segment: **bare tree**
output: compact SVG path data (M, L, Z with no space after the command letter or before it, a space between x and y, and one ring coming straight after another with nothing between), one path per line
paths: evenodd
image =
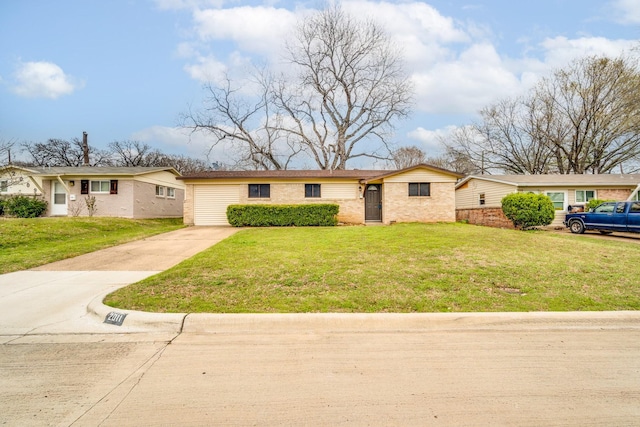
M148 144L137 141L126 140L124 141L114 141L108 144L108 148L111 153L113 164L116 166L132 167L139 166L146 167L159 165L159 161L163 155L159 150L153 148Z
M301 150L300 146L290 139L278 129L282 127L282 117L274 112L275 108L273 101L273 81L268 72L263 70L255 73L255 78L251 85L258 88L259 97L251 99L243 95L242 88L234 86L233 82L227 77L225 87L217 87L210 83L203 85L206 95L203 109L198 111L191 110L182 117L181 124L195 132L203 131L212 135L215 139L212 144L212 148L220 144L226 144L236 151L237 165L242 168L255 169L286 169L290 162Z
M636 59L628 57L613 59L602 57L588 57L574 61L568 66L541 80L527 96L503 100L480 111L481 121L457 130L451 139L445 143L449 150L459 153L467 158L483 171L497 170L503 172L522 174L561 173L608 173L620 168L635 169L640 155L640 70Z
M210 132L215 138L214 145L226 140L238 151L240 162L261 169L287 169L293 158L303 154L321 169L344 169L350 159L365 157L388 160L390 156L390 141L394 120L406 117L409 113L412 95L412 88L404 68L400 50L375 22L356 20L344 13L339 6L331 6L306 18L299 24L295 36L287 46L290 73L275 78L266 70L259 72L253 84L260 88L260 96L252 99L243 95L241 88L227 79L225 87L205 86L207 97L204 109L199 112L190 112L185 115L183 125L195 131L202 130Z
M182 155L171 155L163 154L158 158L158 162L157 166L167 166L172 167L177 170L180 174L185 175L208 170L214 168L203 160L197 159ZM217 164L215 167L219 170L221 167Z
M12 152L11 151L15 145L16 141L12 139L10 140L0 139L0 166L4 165L11 164L13 160L11 157Z
M82 140L75 138L70 141L58 139L49 139L46 143L32 142L24 142L22 146L30 158L26 162L35 166L50 166L73 167L82 166L84 163L84 153ZM109 153L103 150L89 148L89 166L107 166L111 164Z
M614 59L603 57L589 57L572 62L569 67L555 72L552 78L544 79L537 87L534 96L549 105L549 114L555 118L555 126L551 126L545 137L555 154L559 173L607 173L622 165L635 159L640 155L640 71L637 60L629 57L622 57Z
M417 165L419 164L426 163L427 159L426 153L422 150L416 146L408 146L406 147L401 147L397 149L392 152L392 160L391 162L396 169L402 169Z

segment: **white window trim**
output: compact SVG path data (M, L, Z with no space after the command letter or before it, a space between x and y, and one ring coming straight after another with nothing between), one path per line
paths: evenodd
M582 192L585 193L584 196L585 200L586 198L586 192L588 191L592 191L594 195L593 198L593 199L597 199L597 190L593 189L586 189L582 190L575 190L574 197L576 198L574 199L576 204L588 204L589 201L588 200L580 201L576 200L579 198L577 196L578 192Z
M160 198L164 198L165 196L165 187L160 185L156 185L156 191L155 189L156 197Z
M556 209L556 211L566 211L568 208L568 191L561 191L545 190L543 194L548 196L549 193L560 193L564 194L563 207L561 210Z
M175 189L171 187L166 187L166 197L171 199L175 199Z
M90 180L89 187L90 193L97 194L110 194L111 182L110 180ZM92 187L94 182L101 182L100 187L102 187L102 183L105 182L109 185L107 185L107 190L105 191L99 190L101 191L94 191Z

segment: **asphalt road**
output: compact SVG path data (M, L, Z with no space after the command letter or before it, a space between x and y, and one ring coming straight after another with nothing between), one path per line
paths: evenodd
M0 276L0 425L15 426L305 425L314 426L430 426L542 426L640 426L640 312L574 313L215 315L199 314L154 315L129 311L123 326L105 324L100 298L105 293L181 261L177 253L202 250L232 231L194 228L176 232L88 256L29 271ZM89 266L92 259L118 259L108 270L77 271L77 265Z

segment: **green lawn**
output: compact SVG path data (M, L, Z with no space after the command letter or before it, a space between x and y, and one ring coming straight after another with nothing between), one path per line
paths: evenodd
M161 312L209 312L228 313L251 312L413 312L624 310L640 310L640 278L637 267L640 261L640 245L544 231L527 232L489 228L462 224L401 224L387 227L273 228L243 230L221 243L165 272L117 291L106 298L106 304L120 308Z
M123 243L184 227L181 219L146 219L136 220L117 218L69 218L44 218L26 219L0 218L0 274L26 269Z

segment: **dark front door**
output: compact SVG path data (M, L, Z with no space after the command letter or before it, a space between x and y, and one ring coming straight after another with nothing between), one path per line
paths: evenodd
M381 186L382 185L372 184L368 185L365 191L365 221L382 221Z

